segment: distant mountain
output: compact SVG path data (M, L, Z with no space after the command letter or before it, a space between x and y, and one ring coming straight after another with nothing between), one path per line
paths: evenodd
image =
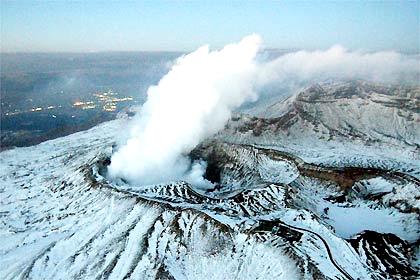
M407 145L418 146L420 139L420 132L418 128L420 108L420 87L407 87L381 86L359 81L350 82L317 84L309 87L295 95L260 110L264 112L258 115L271 120L277 132L287 131L287 135L303 133L313 133L320 137L327 137L331 139L339 137L344 137L363 140L367 142L377 140L388 142L403 142Z

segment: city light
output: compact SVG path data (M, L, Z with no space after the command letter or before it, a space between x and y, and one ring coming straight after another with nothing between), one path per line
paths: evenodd
M78 100L71 104L71 107L78 109L84 110L101 109L106 112L112 112L117 111L117 107L118 103L131 101L135 102L133 97L127 96L119 97L117 93L110 90L104 92L98 92L91 94L96 98L93 100L84 101ZM23 110L15 109L12 111L7 111L3 114L6 116L18 115L18 114L35 112L34 113L43 111L63 108L63 105L46 105L48 106L40 107L42 106L33 107L27 110Z

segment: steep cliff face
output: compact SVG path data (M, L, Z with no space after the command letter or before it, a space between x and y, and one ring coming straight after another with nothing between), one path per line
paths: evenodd
M160 185L136 186L109 180L105 170L120 128L125 120L111 121L89 130L26 148L20 148L2 152L0 162L0 228L2 240L0 244L0 279L311 279L414 279L419 276L420 205L419 120L419 89L387 87L360 82L316 84L286 100L263 109L264 115L235 115L223 132L203 143L190 154L191 158L205 159L208 163L206 177L214 183L214 188L204 190L184 182L172 182Z

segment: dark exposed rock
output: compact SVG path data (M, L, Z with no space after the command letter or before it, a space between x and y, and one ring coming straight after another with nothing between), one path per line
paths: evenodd
M364 232L349 240L350 243L359 254L366 257L370 266L375 270L380 272L385 277L390 277L393 279L414 279L420 276L419 272L414 270L411 266L411 261L413 257L413 249L404 241L393 234L383 234L372 231L364 231ZM414 244L414 246L418 246L418 244Z

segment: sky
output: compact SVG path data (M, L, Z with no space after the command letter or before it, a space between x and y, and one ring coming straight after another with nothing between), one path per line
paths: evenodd
M294 49L323 49L339 44L349 49L366 51L391 50L414 53L420 52L420 7L419 1L245 1L113 1L91 1L1 1L1 52L87 52L110 51L190 51L207 43L213 48L219 48L230 42L236 42L248 34L257 33L263 37L265 48Z

